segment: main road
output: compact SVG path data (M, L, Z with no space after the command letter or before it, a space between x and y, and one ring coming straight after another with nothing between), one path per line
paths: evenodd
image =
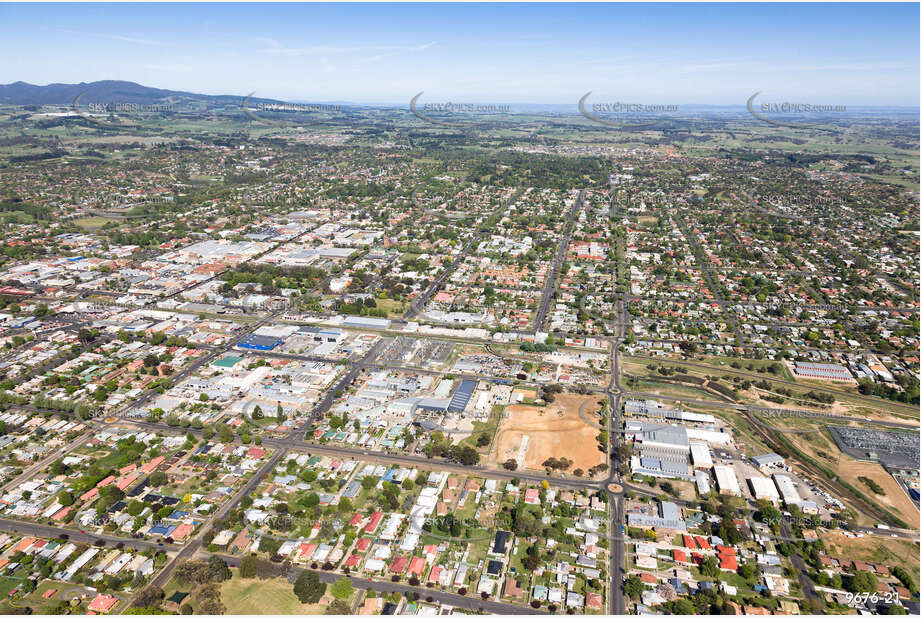
M569 212L562 237L557 249L557 253L552 263L546 278L535 320L534 333L541 331L545 325L550 305L553 299L559 273L568 252L571 234L574 226L576 215L581 209L583 202L585 189L579 191L577 198Z
M479 595L474 594L470 596L436 590L402 583L360 578L349 575L292 566L291 569L298 573L311 571L316 573L321 582L330 584L347 577L355 588L371 590L377 592L380 596L394 592L404 595L408 593L417 593L421 600L430 600L457 608L490 614L505 615L525 615L544 614L548 612L537 609L482 599ZM242 557L223 554L218 554L228 565L238 567L242 561Z

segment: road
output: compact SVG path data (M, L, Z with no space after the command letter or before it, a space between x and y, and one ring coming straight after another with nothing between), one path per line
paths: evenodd
M710 263L697 241L696 237L688 228L681 213L675 209L674 216L679 228L689 243L703 274L714 297L710 301L719 304L724 320L734 329L738 345L743 345L745 341L740 327L735 317L727 308L727 302L723 296L722 289L710 268Z
M21 473L10 480L0 488L0 492L4 492L31 479L36 474L41 470L48 466L62 456L63 452L56 450L47 457L25 468ZM91 427L86 430L84 434L65 448L64 452L68 452L81 446L89 440L94 433Z
M156 586L162 589L166 586L174 568L180 561L190 559L201 549L202 539L215 522L221 520L241 501L243 497L249 495L275 466L287 450L280 450L256 472L241 489L234 494L232 498L219 507L215 512L201 527L193 539L186 543L180 550L149 583L148 587ZM131 604L126 604L125 610Z
M819 597L817 593L813 582L807 573L807 567L799 554L793 553L790 557L803 593L806 599L817 600ZM783 521L781 525L781 529L784 536L789 537L793 536L788 522Z
M563 234L549 272L546 278L534 324L534 332L539 332L544 329L550 306L553 300L559 273L568 253L571 234L574 227L575 219L582 206L585 191L583 188L579 193L568 215Z
M412 319L423 311L424 307L437 292L448 278L465 259L487 233L492 233L487 229L477 229L460 254L453 259L450 264L430 285L422 295L414 300L404 315L405 320ZM491 213L487 219L506 209L515 203L523 192L523 189L519 189L504 203Z
M617 484L623 487L624 481L620 473L620 463L616 458L617 451L622 442L623 436L620 430L623 425L622 414L622 393L617 381L620 371L620 346L626 334L626 324L623 299L618 299L615 309L615 336L610 342L610 365L611 377L607 387L609 405L608 422L609 443L607 446L610 452L609 461L610 468L607 484ZM609 579L608 600L609 612L614 615L626 615L626 601L623 591L625 556L626 550L623 538L624 524L624 504L623 491L614 492L607 488L609 500L609 519L608 524L609 546Z
M98 541L102 541L111 546L121 545L141 551L151 549L162 551L169 551L173 546L142 539L124 538L103 533L87 532L77 530L22 521L5 518L0 518L0 531L9 532L43 538L57 538L63 540L62 535L72 542L94 544Z
M478 594L462 595L430 589L423 586L412 586L408 584L367 579L341 574L298 567L290 567L298 573L310 571L316 572L321 582L329 584L347 577L355 588L373 590L381 596L395 592L404 595L408 593L419 593L421 601L430 598L434 601L455 607L489 614L508 615L523 615L546 614L547 612L527 607L514 605L481 599ZM239 567L242 557L220 554L221 558L230 566Z
M331 407L334 400L352 384L354 380L362 370L372 367L373 361L379 354L389 340L381 338L369 349L367 353L346 372L335 385L327 389L321 400L316 404L312 410L307 424L315 422L322 418Z

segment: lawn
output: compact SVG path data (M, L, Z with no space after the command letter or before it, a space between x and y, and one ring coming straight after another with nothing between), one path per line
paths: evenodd
M403 302L391 299L375 299L378 308L386 311L388 317L402 317L402 316L406 309L407 304Z
M22 583L22 578L16 578L4 576L0 578L0 598L6 598L12 590Z
M256 579L241 579L235 571L233 578L221 584L222 599L226 608L225 613L239 615L268 614L304 615L325 613L325 606L320 604L309 605L301 603L293 593L293 585L283 578L277 578L268 580Z
M504 406L498 405L494 405L486 422L473 421L473 429L470 435L460 441L460 444L476 448L476 442L479 434L484 433L490 438L490 443L484 448L487 453L492 450L493 441L502 416Z
M95 230L99 229L108 223L116 223L120 221L120 219L110 217L98 216L89 216L73 220L74 223L85 230Z

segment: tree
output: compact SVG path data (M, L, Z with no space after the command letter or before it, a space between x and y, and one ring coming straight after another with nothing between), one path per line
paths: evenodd
M190 585L195 585L209 581L211 577L209 564L198 560L187 560L177 565L174 574L176 580L181 586Z
M62 506L71 506L74 502L74 495L70 492L64 491L59 494L58 499L58 503Z
M703 560L700 566L700 573L707 577L717 577L719 573L719 569L717 561L713 556L709 556Z
M305 571L300 574L295 582L293 589L294 593L301 602L305 604L312 604L318 602L322 597L326 590L326 584L320 582L317 574L311 571Z
M246 555L241 561L239 569L239 574L241 578L245 578L247 579L256 577L259 570L259 559L254 555Z
M740 576L747 580L753 579L757 574L757 567L754 563L748 562L740 565L737 572Z
M354 589L351 582L348 578L343 577L334 582L330 588L330 592L336 599L345 600L352 596Z
M133 605L134 607L143 608L154 608L158 607L165 594L162 589L156 586L148 586L137 593Z
M213 555L209 558L208 565L212 581L219 582L226 581L232 577L232 573L226 563L219 556Z
M860 571L844 582L846 590L856 593L872 593L877 591L877 580L875 575L867 571Z
M218 427L218 432L221 442L225 443L229 443L234 440L234 436L233 432L229 426L225 424L219 424Z
M517 460L511 458L506 460L503 464L503 468L507 470L512 471L516 470L518 466Z
M626 579L624 583L624 592L628 597L636 599L640 597L645 588L645 586L639 577L634 575L632 575Z
M149 475L148 479L151 486L155 487L159 487L165 485L168 481L167 475L161 470L157 470Z

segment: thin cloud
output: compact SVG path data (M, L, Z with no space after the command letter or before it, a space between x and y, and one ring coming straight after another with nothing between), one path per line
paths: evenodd
M141 45L146 45L171 48L176 46L168 42L145 38L135 37L115 34L101 33L96 33L81 31L76 31L64 29L55 29L56 31L75 35L86 36L124 42Z
M434 41L418 45L408 46L320 46L292 47L286 46L276 40L268 38L260 38L256 40L264 46L256 52L263 53L290 56L339 55L350 54L375 54L367 58L370 59L420 51L433 47Z

